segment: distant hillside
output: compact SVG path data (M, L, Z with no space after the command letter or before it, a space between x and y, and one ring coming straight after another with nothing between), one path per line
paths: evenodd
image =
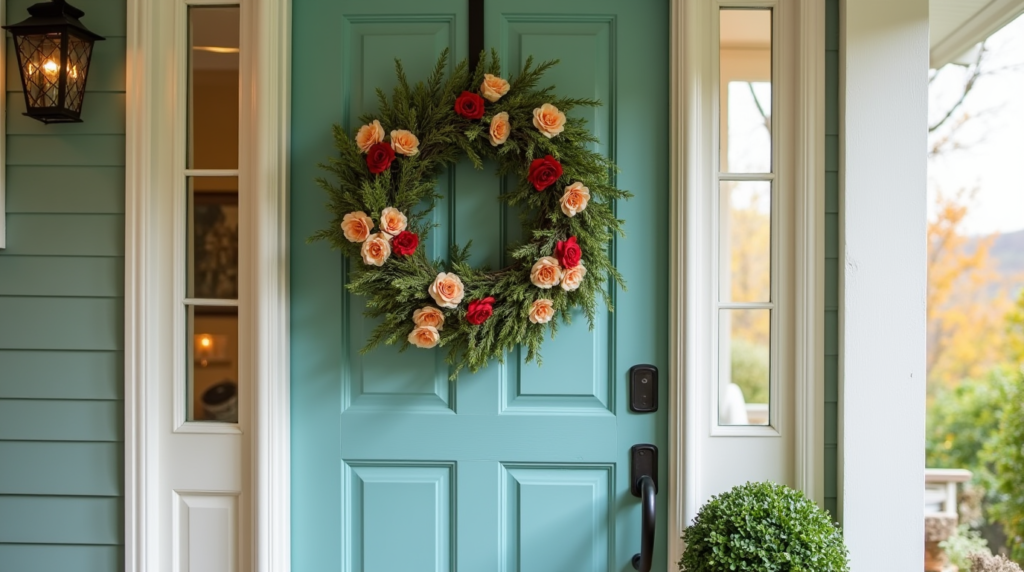
M990 251L992 257L997 263L1001 273L1008 276L1024 274L1024 229L1015 232L1000 234L995 241Z

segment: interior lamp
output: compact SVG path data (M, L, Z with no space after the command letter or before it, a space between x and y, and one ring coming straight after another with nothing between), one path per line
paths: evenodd
M87 78L94 41L105 39L89 30L78 20L84 15L83 11L68 4L63 0L54 0L35 4L28 8L29 18L21 22L3 27L13 34L17 60L26 100L26 115L47 124L54 123L80 122Z

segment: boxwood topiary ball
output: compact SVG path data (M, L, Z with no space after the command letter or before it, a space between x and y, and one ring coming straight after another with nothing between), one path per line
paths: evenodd
M824 511L798 491L769 482L748 483L712 499L700 509L692 526L685 531L686 549L679 563L680 570L686 572L849 572L848 555L841 533Z

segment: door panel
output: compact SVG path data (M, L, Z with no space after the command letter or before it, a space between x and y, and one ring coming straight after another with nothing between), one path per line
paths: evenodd
M609 245L630 289L614 293L615 313L601 312L592 331L581 313L542 347L543 365L525 362L520 351L452 383L441 351L379 349L364 355L358 353L374 324L362 316L363 300L343 291L347 263L323 244L307 245L304 239L329 220L321 191L312 184L317 164L332 153L328 126L337 121L351 131L359 125L358 116L376 110L375 87L389 93L394 83L394 58L401 58L410 81L424 80L441 48L450 47L455 62L467 56L466 0L392 1L386 6L341 6L327 0L295 0L294 11L292 219L293 555L295 571L491 570L541 572L630 570L630 557L639 549L640 502L629 493L629 448L636 443L656 443L667 460L666 407L654 415L628 412L627 372L634 363L651 363L667 371L668 161L668 4L663 0L639 2L540 0L488 0L485 4L485 46L498 49L506 76L520 69L528 54L538 61L561 59L545 78L560 95L601 99L602 107L571 112L586 119L601 142L597 149L621 165L616 184L637 196L615 206L630 236ZM447 258L448 244L473 241L472 263L499 266L506 246L521 237L517 214L496 199L510 182L497 179L490 164L478 172L464 161L441 176L434 230L426 246L438 258ZM660 525L657 552L665 552L665 493L659 495ZM299 79L320 76L313 91ZM666 404L667 384L661 384L661 403ZM664 555L654 565L665 568Z

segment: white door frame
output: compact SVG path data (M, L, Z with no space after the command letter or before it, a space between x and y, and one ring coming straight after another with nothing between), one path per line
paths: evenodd
M288 149L290 102L291 0L250 0L249 18L242 21L243 37L248 33L253 47L250 82L243 87L243 98L250 99L252 114L247 123L247 149L240 166L246 189L252 194L250 218L252 224L249 273L238 277L251 285L251 331L249 337L250 396L247 410L239 413L250 420L250 449L241 456L251 475L249 505L240 507L252 535L242 544L252 549L240 559L257 572L287 572L290 568L290 460L288 270ZM159 0L127 0L127 81L125 253L125 572L150 572L169 569L157 553L160 514L155 509L161 501L156 485L160 454L157 435L164 428L155 427L159 374L156 356L170 346L168 326L157 317L166 311L158 304L159 275L153 262L169 255L149 231L147 221L165 214L155 212L151 193L166 188L167 158L172 154L162 120L173 107L168 76L166 20L160 19Z
M670 340L669 477L668 498L669 514L668 572L675 572L683 547L680 537L705 499L701 497L697 468L705 452L698 445L705 428L701 383L708 383L705 366L709 349L697 333L708 329L701 315L710 297L692 277L702 276L701 259L706 256L705 232L710 210L702 191L714 178L714 150L706 149L707 133L715 129L714 104L706 78L701 77L714 48L706 22L713 3L706 0L678 0L671 3L671 39L670 150L671 164L671 261ZM793 137L794 232L793 329L794 420L788 424L795 440L795 486L821 505L823 498L823 410L824 302L823 298L824 176L824 92L825 22L824 3L819 0L785 0L797 26L795 40L778 38L782 41L796 41L796 62L790 62L796 95Z

